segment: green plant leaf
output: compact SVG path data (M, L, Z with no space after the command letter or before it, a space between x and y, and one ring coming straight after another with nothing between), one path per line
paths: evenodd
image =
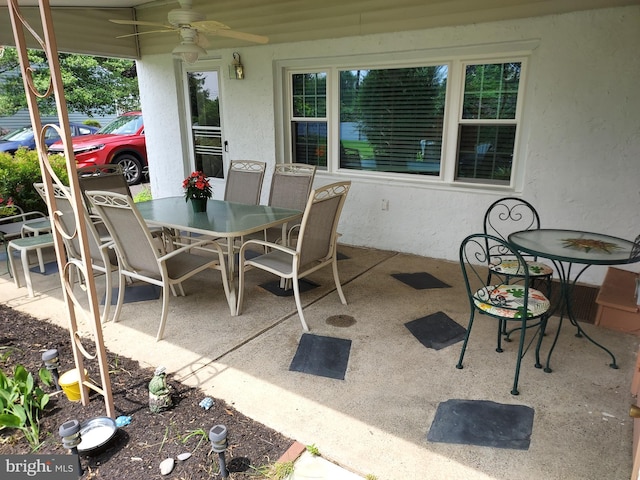
M0 415L0 425L7 427L18 428L24 424L18 416L11 414L5 413Z
M38 373L39 373L39 377L42 382L46 385L50 387L54 386L53 385L53 377L50 370L49 370L45 368L41 368Z

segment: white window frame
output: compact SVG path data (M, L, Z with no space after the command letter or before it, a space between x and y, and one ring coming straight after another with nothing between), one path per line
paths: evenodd
M390 182L407 183L432 187L512 191L519 189L523 183L524 143L523 119L525 111L525 101L528 94L526 81L530 56L539 44L539 40L525 40L509 43L422 50L408 52L315 59L280 60L275 63L276 79L283 88L276 93L276 101L280 108L276 120L278 144L278 154L288 162L292 161L291 123L292 119L292 74L327 72L327 169L317 173L331 175L348 175L353 178L372 179ZM440 176L428 176L339 168L339 72L346 69L401 68L444 64L448 65L447 97L443 130L443 143ZM508 123L517 125L510 182L506 184L497 184L479 180L455 179L457 158L458 126L467 120L462 120L462 99L464 91L465 65L476 64L521 62L521 70L515 120L486 120L487 124Z

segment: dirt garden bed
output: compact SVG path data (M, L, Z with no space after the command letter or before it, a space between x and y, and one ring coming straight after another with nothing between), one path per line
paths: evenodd
M218 454L212 453L208 435L209 429L215 425L224 425L228 431L228 446L225 455L230 478L235 480L265 478L262 473L275 463L292 444L293 440L245 416L223 401L214 398L214 405L207 411L198 404L206 397L200 390L186 386L167 377L167 382L172 391L173 408L156 414L150 412L148 385L154 373L152 369L140 367L136 361L107 352L116 416L131 416L131 423L119 429L113 439L104 447L93 455L81 455L81 463L85 471L84 479L129 480L170 479L191 480L220 478L218 468ZM0 305L0 369L12 377L15 365L21 364L37 378L37 372L42 366L41 354L52 347L59 351L61 373L74 368L70 338L67 330ZM35 453L65 454L58 432L59 426L70 419L81 421L106 414L103 398L94 393L87 407L78 402L71 402L62 394L53 395L40 421L40 445ZM0 455L32 453L31 447L21 432L11 429L0 430ZM189 452L192 456L184 461L178 461L170 475L161 475L159 465L164 460ZM100 378L89 362L87 369L93 378ZM47 393L53 393L53 389L43 386Z

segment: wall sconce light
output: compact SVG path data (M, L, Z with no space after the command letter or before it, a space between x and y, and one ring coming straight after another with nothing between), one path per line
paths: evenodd
M236 79L240 80L244 79L244 68L242 64L241 65L240 54L237 52L233 52L233 63L229 67L229 75L231 79Z

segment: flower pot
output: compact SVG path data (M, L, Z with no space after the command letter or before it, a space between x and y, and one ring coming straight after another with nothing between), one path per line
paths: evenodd
M206 212L207 208L207 199L205 198L191 198L190 200L192 208L195 213L204 212Z

